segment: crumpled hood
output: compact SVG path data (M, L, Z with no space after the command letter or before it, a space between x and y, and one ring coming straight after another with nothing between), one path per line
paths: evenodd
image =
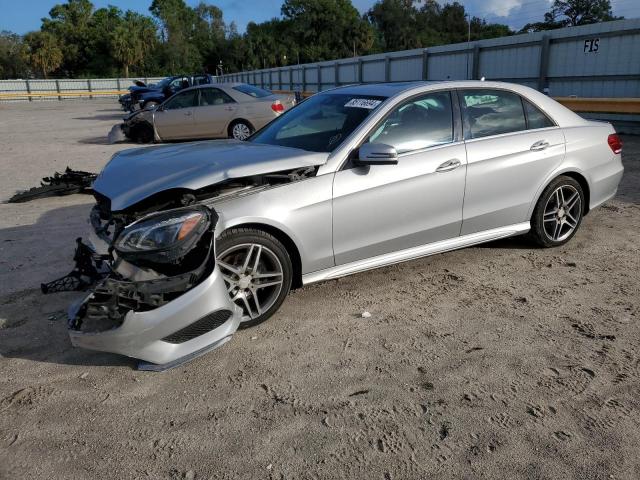
M148 92L154 90L159 90L155 85L153 86L148 85L143 87L141 86L133 85L128 88L128 90L132 93L136 93L136 94Z
M231 178L238 178L324 164L328 157L328 153L315 153L293 148L229 140L214 140L125 150L116 154L104 168L93 184L93 190L111 199L111 211L120 211L154 194L171 189L184 189L195 190L215 184Z

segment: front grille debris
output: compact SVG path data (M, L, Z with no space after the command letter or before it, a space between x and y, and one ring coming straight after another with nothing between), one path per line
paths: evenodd
M57 196L61 196L79 193L91 194L93 182L98 174L77 170L73 170L68 167L63 173L55 172L53 176L47 177L43 177L40 186L32 188L28 190L18 192L9 199L7 203L24 203L36 199Z

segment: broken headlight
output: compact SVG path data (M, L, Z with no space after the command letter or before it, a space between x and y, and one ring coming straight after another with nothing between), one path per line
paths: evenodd
M114 249L120 257L125 259L149 261L155 263L170 263L177 262L195 247L205 232L210 231L212 211L203 206L195 206L166 211L149 215L127 226L118 236L114 244Z

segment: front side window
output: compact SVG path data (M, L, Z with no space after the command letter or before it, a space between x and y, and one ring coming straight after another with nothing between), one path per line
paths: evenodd
M366 142L387 144L394 147L399 154L453 142L453 115L451 97L450 92L434 92L402 104L391 112L387 117L373 132Z
M553 127L554 123L540 110L535 106L528 101L523 99L527 120L528 129L537 129L542 128Z
M221 105L229 103L234 103L234 100L227 94L221 90L216 88L207 88L201 89L200 100L200 106L208 106Z
M164 110L170 110L194 107L198 105L198 90L190 90L188 91L179 93L170 98L164 105Z
M483 90L461 90L461 94L463 114L467 131L465 135L466 138L478 138L525 130L526 126L525 116L521 99L517 94L499 90Z
M319 94L311 97L274 120L262 130L252 137L250 141L259 143L297 148L317 152L330 152L334 150L384 101L386 97L362 95L355 95L335 93L331 94Z

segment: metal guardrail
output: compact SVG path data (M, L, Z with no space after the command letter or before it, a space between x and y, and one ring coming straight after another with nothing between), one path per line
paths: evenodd
M575 112L594 113L629 114L640 114L640 98L590 98L568 97L556 97L555 100Z
M0 100L16 100L36 98L49 98L72 97L83 97L106 96L120 96L128 93L128 90L97 90L95 91L78 91L56 92L9 92L0 92Z
M89 79L24 79L0 80L0 102L13 102L56 99L61 100L66 99L88 97L102 97L117 96L127 93L127 89L134 84L136 78L91 78ZM138 77L147 84L159 82L164 77Z

